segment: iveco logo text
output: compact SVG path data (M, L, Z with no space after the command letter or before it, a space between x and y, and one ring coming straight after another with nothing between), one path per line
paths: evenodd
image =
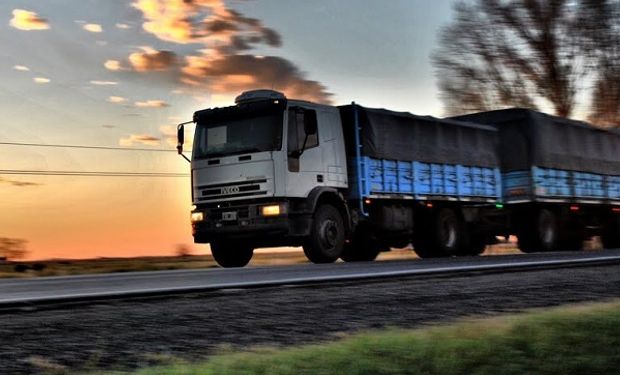
M221 190L221 194L230 194L239 193L239 191L240 191L238 186L230 186L228 187L222 187Z

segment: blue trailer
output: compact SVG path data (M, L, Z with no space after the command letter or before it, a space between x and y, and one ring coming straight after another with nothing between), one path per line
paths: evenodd
M379 109L372 109L353 104L340 107L347 150L350 188L346 197L359 217L361 232L353 247L358 248L369 243L383 250L391 246L401 246L413 241L415 250L422 257L480 254L493 236L480 225L485 216L495 216L503 204L501 171L497 148L499 143L498 132L495 127L448 119L441 119Z
M478 254L498 236L517 235L521 249L525 252L580 249L584 240L593 235L600 235L606 247L620 247L620 135L578 122L523 109L513 109L479 113L447 119L440 119L378 109L372 109L354 105L341 107L349 158L350 189L347 199L358 204L364 236L358 243L372 243L369 233L389 244L403 244L410 238L417 253L424 257ZM394 241L399 235L405 238Z
M500 140L498 152L501 164L503 200L510 214L509 231L519 236L519 247L525 251L574 250L581 248L583 240L593 235L600 235L605 247L619 247L620 209L620 134L616 131L603 130L586 123L553 116L527 109L514 108L510 109L477 113L453 118L457 120L494 126L498 131Z

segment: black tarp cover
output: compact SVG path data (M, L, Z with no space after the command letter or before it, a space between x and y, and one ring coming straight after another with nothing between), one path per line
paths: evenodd
M531 110L518 108L476 113L451 118L457 120L492 125L498 128L500 136L500 156L503 171L522 170L527 169L532 166L614 175L620 175L620 133L595 127L586 123L549 115Z
M396 112L383 109L372 109L359 106L348 105L340 107L345 134L345 140L349 154L354 156L355 148L354 119L353 111L356 107L362 130L361 135L362 155L383 159L453 164L488 167L499 167L499 160L497 154L497 131L492 127L451 120L444 120L428 116L418 116L405 112Z

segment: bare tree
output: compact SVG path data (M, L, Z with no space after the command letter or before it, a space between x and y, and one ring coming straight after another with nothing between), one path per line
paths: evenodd
M27 249L26 247L27 241L22 239L16 239L12 238L0 237L0 257L13 260L23 258L27 253Z
M579 24L580 29L583 35L584 50L594 57L597 64L596 71L590 104L592 109L589 116L589 120L603 126L614 127L620 127L620 1L582 0L582 5L579 13L581 18Z
M456 18L452 24L441 31L440 46L432 58L437 70L440 90L447 114L487 110L516 106L538 109L549 105L558 116L569 117L574 113L578 94L584 90L592 93L592 117L597 120L610 114L609 106L618 105L618 100L611 96L609 86L601 83L620 80L617 68L617 31L620 15L616 14L620 0L473 0L457 2L454 7ZM601 30L605 30L606 40L599 39Z

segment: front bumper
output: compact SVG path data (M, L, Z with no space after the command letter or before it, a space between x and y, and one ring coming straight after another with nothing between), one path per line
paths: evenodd
M192 223L194 242L199 243L208 243L216 239L223 239L250 240L265 246L290 246L299 244L299 239L309 233L312 215L296 211L295 205L288 201L277 201L267 200L267 201L239 203L219 204L204 206L199 206L191 213L202 212L203 219ZM264 216L261 207L279 205L281 209L278 215Z

